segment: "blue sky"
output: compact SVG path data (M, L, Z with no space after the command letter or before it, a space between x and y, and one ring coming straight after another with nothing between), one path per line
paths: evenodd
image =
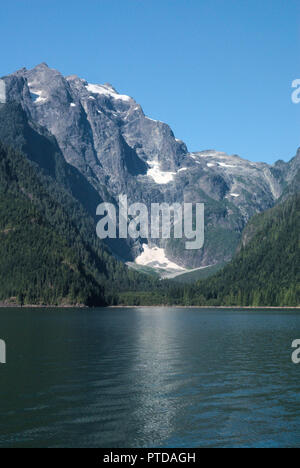
M300 0L101 0L69 1L13 0L2 3L0 37L1 45L0 75L4 75L24 66L30 68L43 61L67 75L75 73L91 82L110 82L120 92L131 95L140 103L148 116L169 123L177 137L183 139L191 151L215 148L256 161L273 162L278 159L287 160L294 155L299 145L300 106L291 102L291 82L300 76Z

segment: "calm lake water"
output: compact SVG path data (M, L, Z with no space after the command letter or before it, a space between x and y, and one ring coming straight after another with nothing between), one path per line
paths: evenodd
M300 366L291 362L291 342L300 336L300 313L296 311L245 311L156 308L135 309L56 310L22 309L0 309L0 338L5 339L7 346L7 365L0 365L0 447L107 447L300 447Z

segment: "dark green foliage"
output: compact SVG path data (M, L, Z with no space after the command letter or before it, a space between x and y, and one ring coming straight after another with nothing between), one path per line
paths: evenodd
M17 298L18 302L37 304L43 303L47 304L78 303L90 305L113 304L118 302L118 294L123 291L144 289L151 290L158 281L128 270L124 264L115 260L105 246L96 236L94 219L90 217L82 205L50 177L43 175L38 167L29 161L21 154L0 144L0 232L1 240L0 273L0 300Z
M1 282L0 291L0 298L14 300L22 304L61 304L65 303L72 304L88 304L92 301L99 305L104 303L104 291L95 281L82 262L79 254L71 248L65 238L57 234L39 211L28 201L20 197L1 193L0 198L0 278Z
M243 237L243 244L240 251L230 264L215 276L204 282L199 282L192 290L193 303L216 305L259 306L300 306L300 195L295 195L272 209L262 214L255 216L245 230Z
M221 263L223 264L218 264L199 269L188 271L184 273L180 274L173 279L171 280L177 283L186 284L191 284L197 282L195 281L203 280L212 276L215 274L225 266L225 263Z

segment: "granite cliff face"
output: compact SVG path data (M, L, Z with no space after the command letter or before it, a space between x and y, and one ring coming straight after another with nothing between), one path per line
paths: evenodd
M164 248L167 258L184 267L199 267L223 262L230 259L239 241L243 228L252 216L273 206L280 198L285 189L294 179L300 167L300 151L290 163L280 161L273 165L249 162L237 156L211 150L193 153L189 153L184 143L176 138L169 126L162 122L153 120L145 116L141 106L131 97L119 94L110 84L97 85L91 84L75 75L66 77L43 63L31 70L23 69L1 79L1 94L5 86L5 101L20 103L29 120L53 135L67 163L75 167L104 200L116 199L120 193L126 193L130 202L181 202L205 202L205 247L198 251L186 251L182 241L158 241L159 247ZM142 252L142 242L129 243L133 258ZM124 255L125 261L130 259L128 255Z

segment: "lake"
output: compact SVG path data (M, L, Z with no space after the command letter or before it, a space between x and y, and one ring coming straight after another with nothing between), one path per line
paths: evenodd
M291 363L292 341L300 337L300 313L296 310L238 310L150 308L85 309L0 309L0 339L5 340L7 348L7 364L0 364L0 447L6 447L201 447L300 447L300 366Z

